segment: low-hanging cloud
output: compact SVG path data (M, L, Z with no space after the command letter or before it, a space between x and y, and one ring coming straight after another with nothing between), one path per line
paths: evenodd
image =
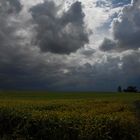
M62 15L58 15L59 11L60 11L60 7L56 6L56 4L52 1L44 1L44 3L39 4L35 6L30 9L33 19L34 23L37 25L36 28L37 33L36 38L36 42L42 52L50 52L60 54L69 54L78 50L79 48L84 47L85 44L88 43L88 35L84 26L84 14L82 10L82 7L80 2L76 2L72 4L68 11L62 13Z

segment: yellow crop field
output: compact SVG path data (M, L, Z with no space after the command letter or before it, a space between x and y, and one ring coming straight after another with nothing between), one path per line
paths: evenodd
M36 92L26 92L28 91L20 92L16 91L10 92L0 91L0 138L3 140L140 140L140 115L139 117L140 109L140 94L138 93L88 93L58 93Z

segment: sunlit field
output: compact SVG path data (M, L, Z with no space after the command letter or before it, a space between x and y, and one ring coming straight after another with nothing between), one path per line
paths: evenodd
M41 91L42 92L14 91L0 91L0 140L140 140L140 93L49 93Z

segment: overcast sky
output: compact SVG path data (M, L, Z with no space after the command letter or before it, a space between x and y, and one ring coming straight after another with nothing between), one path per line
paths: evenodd
M130 85L140 87L140 0L63 0L0 0L0 89L42 89L60 91L115 91L119 85L126 87Z

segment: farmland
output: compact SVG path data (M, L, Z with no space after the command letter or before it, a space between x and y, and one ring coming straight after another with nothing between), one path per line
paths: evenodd
M0 140L140 140L140 93L85 93L48 93L44 91L37 92L25 91L0 91Z

